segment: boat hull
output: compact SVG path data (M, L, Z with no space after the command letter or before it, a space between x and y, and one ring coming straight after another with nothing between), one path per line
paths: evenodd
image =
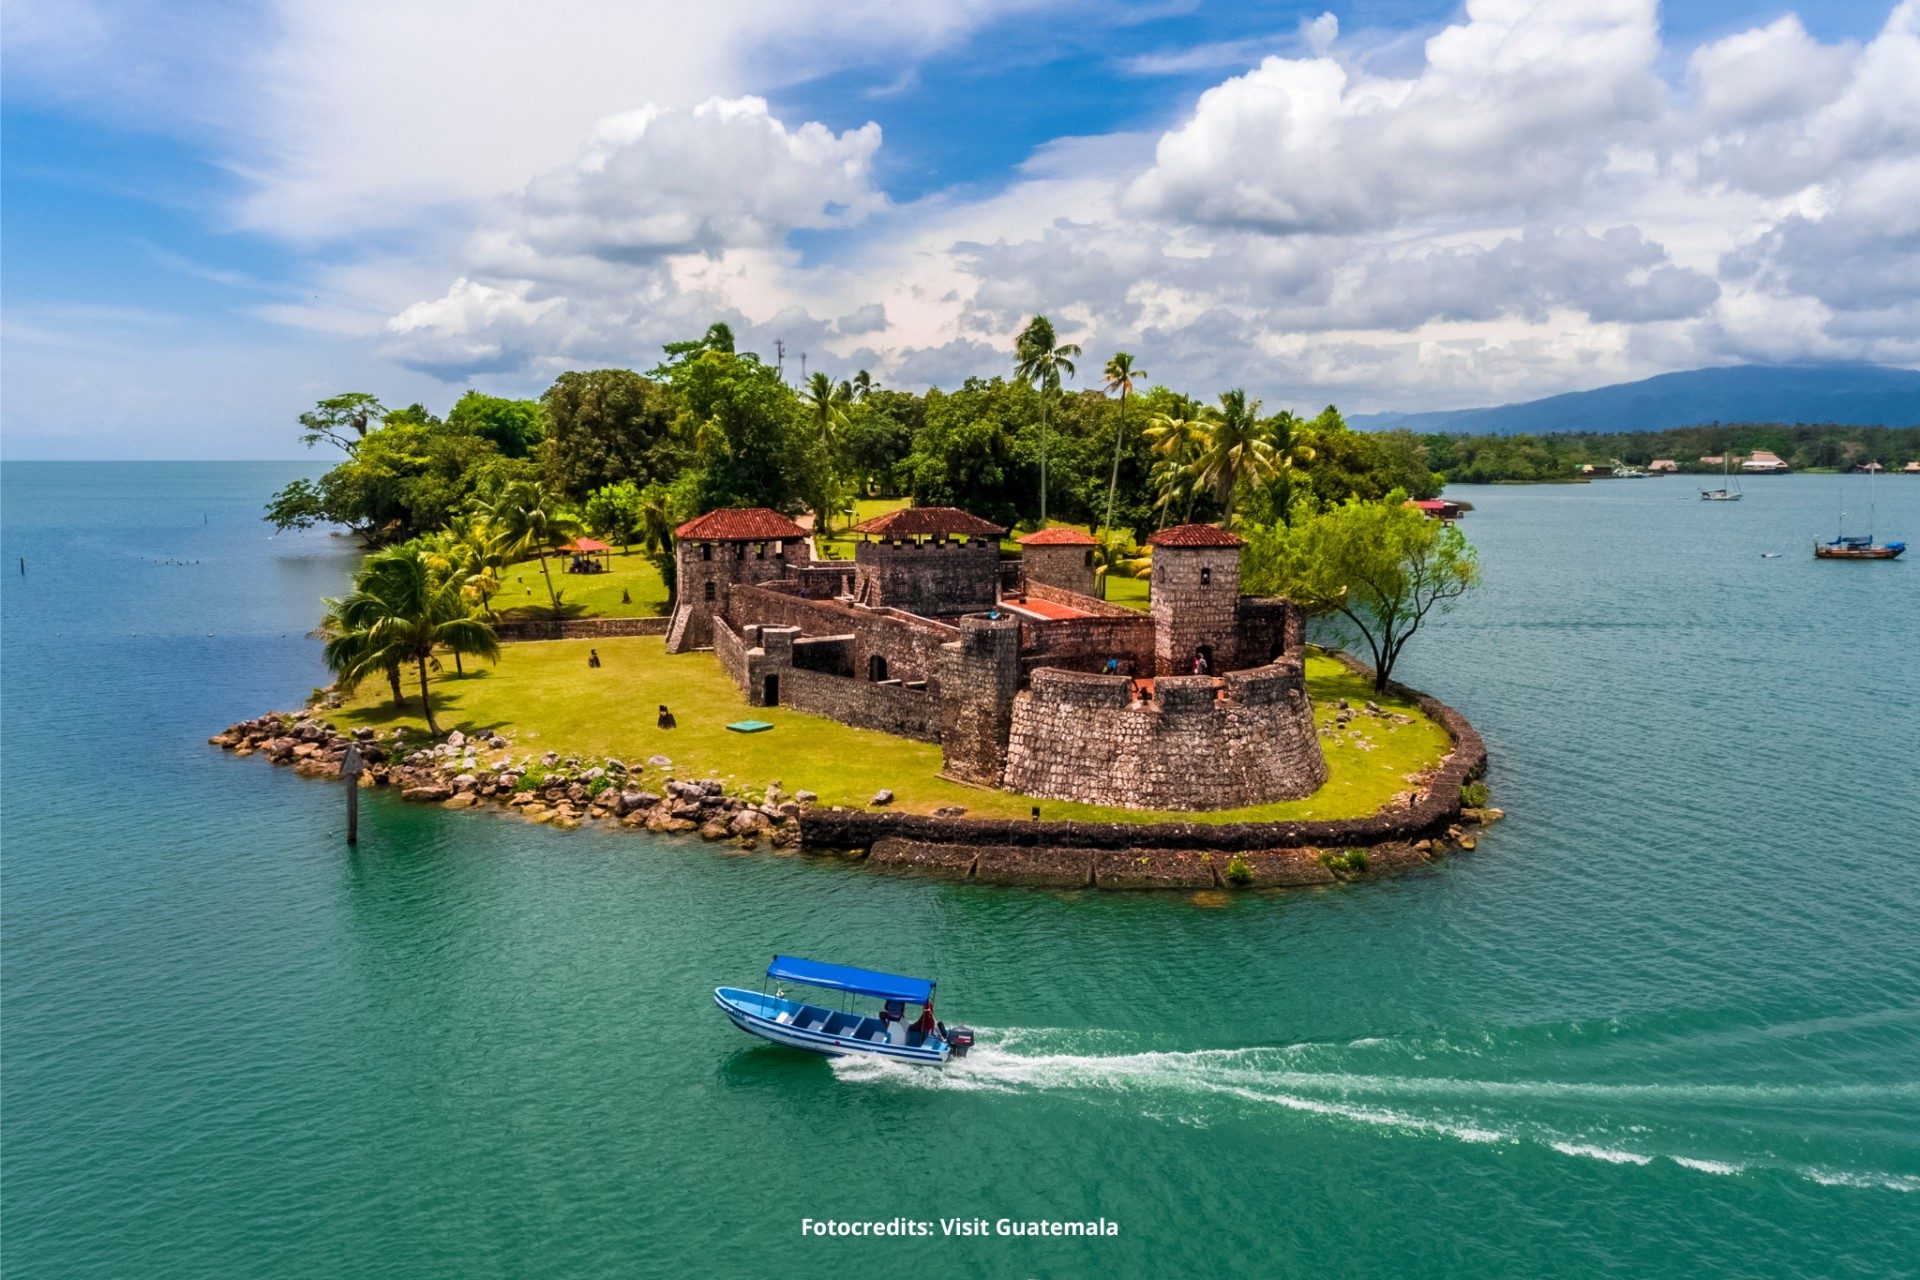
M1898 558L1905 550L1905 546L1896 546L1861 548L1837 548L1817 544L1814 549L1815 558L1843 560L1890 560Z
M950 1047L937 1036L928 1036L920 1046L852 1038L796 1026L768 1014L777 1009L793 1010L808 1007L745 990L721 987L713 993L716 1005L738 1029L776 1044L829 1056L865 1056L933 1066L945 1065L950 1055Z

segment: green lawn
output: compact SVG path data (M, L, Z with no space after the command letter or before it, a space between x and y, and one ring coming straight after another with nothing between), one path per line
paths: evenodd
M668 591L655 565L638 551L624 554L617 550L599 558L610 568L603 574L581 575L565 573L570 557L562 555L547 557L554 587L562 594L562 608L575 616L617 617L665 615L668 608ZM493 599L494 608L509 619L549 616L549 598L538 559L530 559L510 566L502 572L502 589Z
M1142 821L1167 815L1021 797L941 780L939 747L854 728L785 708L750 708L710 654L667 655L661 638L642 638L509 644L497 666L437 681L435 706L443 728L498 730L513 739L515 756L553 750L585 760L615 756L633 765L656 753L670 758L682 778L718 777L754 789L777 779L787 790L812 789L828 804L863 805L882 786L895 791L897 808L918 812L959 804L976 816L1024 817L1035 802L1046 817ZM1366 683L1329 658L1312 657L1307 671L1330 768L1329 783L1307 800L1186 816L1205 822L1350 817L1371 813L1409 785L1405 776L1436 764L1449 746L1446 733L1412 706L1384 698L1379 705L1414 717L1407 726L1368 716L1355 721L1362 729L1329 736L1336 697L1360 702L1371 695ZM377 682L370 682L332 719L342 727L404 725L423 732L415 694L398 714ZM730 733L724 724L749 717L769 720L776 728L752 735ZM657 729L656 708L662 702L673 708L679 728ZM604 666L587 667L588 648L597 646ZM645 785L657 786L658 771L648 770Z

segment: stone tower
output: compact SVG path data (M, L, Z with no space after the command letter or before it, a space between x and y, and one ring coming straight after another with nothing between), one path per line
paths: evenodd
M1242 538L1211 525L1187 524L1157 531L1146 540L1152 549L1151 584L1151 612L1155 625L1155 674L1160 675L1190 675L1196 651L1208 655L1213 673L1218 675L1238 658L1237 619Z
M786 517L767 508L714 510L682 525L675 532L676 583L675 606L666 646L671 654L712 647L712 615L723 607L727 586L742 583L760 583L787 577L789 565L802 566L812 562L808 533Z
M972 614L958 620L962 638L941 646L935 668L943 727L943 775L979 785L999 787L1005 769L1014 700L1019 684L1020 626L1015 616Z
M999 579L999 539L1004 530L963 510L941 507L911 507L889 512L854 528L864 538L856 547L855 599L862 605L894 608L928 617L964 614L992 609L997 604Z
M1094 559L1095 540L1089 535L1072 528L1048 528L1020 537L1022 573L1028 582L1037 582L1091 596L1096 594L1097 586Z

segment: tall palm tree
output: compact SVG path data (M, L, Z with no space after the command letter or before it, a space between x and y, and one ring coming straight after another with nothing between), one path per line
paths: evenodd
M362 662L367 641L363 633L351 633L341 620L342 599L322 597L323 613L319 624L308 637L322 641L327 664L336 675L341 692L350 693L370 671L373 664ZM389 659L379 664L390 687L395 707L404 703L399 662Z
M1036 314L1019 336L1016 345L1016 375L1024 381L1034 384L1041 397L1041 473L1039 527L1044 528L1047 522L1048 472L1048 410L1051 397L1059 392L1063 378L1070 379L1076 372L1073 359L1082 353L1078 344L1058 342L1053 326L1046 316Z
M1119 418L1109 492L1103 528L1111 529L1119 466L1125 434L1127 398L1133 391L1136 380L1143 381L1149 376L1145 370L1136 368L1132 354L1122 351L1116 353L1108 362L1103 372L1105 379L1103 389L1108 395L1118 391L1120 398Z
M409 663L418 673L423 716L432 735L441 734L431 703L429 668L438 666L437 649L497 659L500 645L491 624L475 615L462 596L462 584L454 575L436 569L434 555L418 545L402 545L372 555L364 564L351 593L340 601L337 616L342 631L323 650L328 665L348 688L371 669Z
M802 496L809 499L816 512L819 530L823 534L829 530L832 511L838 505L837 494L839 489L838 444L840 432L847 424L847 410L854 398L851 384L844 381L837 382L825 372L815 372L808 378L802 397L819 451L818 469L809 473L811 477Z
M877 390L879 385L867 370L861 368L851 380L850 389L852 397L855 401L863 401L872 391Z
M535 481L519 481L507 486L494 502L483 507L481 512L494 531L494 549L503 562L511 563L531 551L537 554L554 615L560 612L559 597L552 580L546 554L548 549L577 534L581 526L577 517L563 507L559 499Z
M1177 397L1169 410L1154 415L1144 432L1156 457L1149 480L1155 490L1158 526L1163 528L1170 524L1174 507L1180 504L1182 523L1190 519L1195 501L1201 490L1198 480L1197 463L1204 448L1205 428L1200 408L1186 397Z
M1249 401L1244 390L1234 389L1220 395L1220 407L1206 411L1204 448L1197 462L1198 478L1211 489L1223 511L1223 524L1231 526L1235 497L1242 483L1257 483L1270 477L1279 467L1268 424L1260 419L1260 400Z

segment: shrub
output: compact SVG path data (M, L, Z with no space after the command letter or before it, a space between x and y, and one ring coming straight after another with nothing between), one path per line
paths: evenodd
M1461 805L1468 808L1485 808L1489 799L1488 789L1484 781L1474 781L1462 785L1460 792Z
M1364 873L1368 868L1369 862L1366 850L1357 848L1341 851L1321 851L1317 860L1335 874Z
M1229 883L1239 886L1244 886L1252 883L1253 873L1250 865L1240 854L1236 854L1228 860L1225 877Z

